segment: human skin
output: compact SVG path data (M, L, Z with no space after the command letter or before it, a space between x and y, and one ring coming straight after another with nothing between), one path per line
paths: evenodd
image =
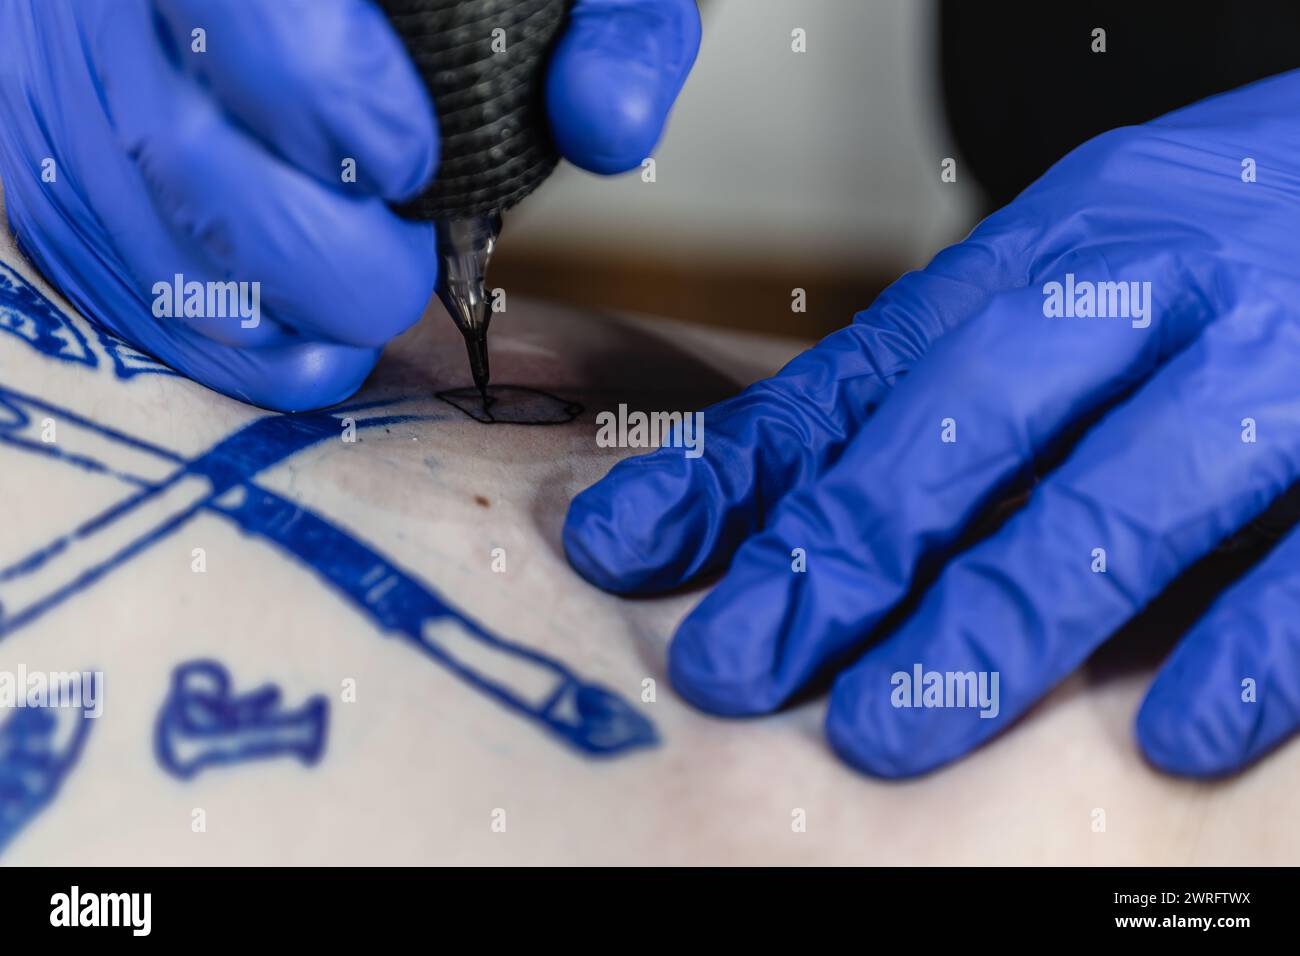
M590 759L493 701L358 611L319 575L265 536L249 535L215 511L197 516L40 618L0 638L0 671L98 669L105 674L104 712L55 798L0 851L6 864L611 863L1284 863L1300 858L1300 835L1271 823L1300 781L1300 763L1284 752L1238 782L1211 786L1177 782L1145 766L1128 729L1154 663L1146 659L1088 666L976 760L906 786L870 781L842 765L818 737L825 703L814 698L764 722L719 722L684 704L667 684L666 640L702 593L635 602L608 596L584 583L563 559L559 535L567 501L630 450L597 446L595 413L618 406L695 408L775 370L803 346L656 322L641 323L521 302L512 304L511 333L498 339L500 381L535 385L583 402L588 411L572 424L537 429L479 425L429 397L441 386L467 384L454 328L439 314L393 345L358 400L405 401L404 411L433 416L315 445L262 472L258 483L365 542L494 632L555 659L642 709L660 742L610 759ZM117 376L93 329L48 289L0 229L0 259L48 297L95 349L97 366L52 358L0 324L0 384L192 458L266 414L173 375ZM308 768L291 756L209 770L183 781L166 773L150 751L155 724L177 664L207 657L223 662L241 693L273 682L291 709L320 694L330 699L329 731L320 760ZM7 502L0 561L6 567L114 505L133 488L120 479L0 444L0 491ZM152 468L152 459L98 445L81 448L127 471ZM56 414L56 441L73 443L78 431ZM497 808L508 814L505 834L490 830ZM505 549L506 571L491 569L496 548ZM193 831L195 809L205 810L206 833ZM194 572L195 548L205 549L206 571ZM343 702L344 681L355 682L355 702Z

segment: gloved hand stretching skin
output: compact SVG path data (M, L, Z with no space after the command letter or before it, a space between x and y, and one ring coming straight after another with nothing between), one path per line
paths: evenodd
M778 708L820 673L837 671L825 726L832 746L846 761L871 774L904 778L956 760L1009 725L1185 570L1262 510L1300 475L1300 71L1208 100L1139 127L1113 130L1076 149L1015 200L921 270L902 277L863 313L770 379L705 412L703 458L667 448L622 462L571 506L563 539L574 567L600 587L629 595L666 590L729 565L724 577L680 627L670 648L669 672L678 691L698 707L723 715L758 715ZM1237 769L1288 737L1300 722L1300 533L1293 532L1214 602L1162 669L1137 717L1137 740L1153 764L1177 774L1214 775ZM911 677L917 664L926 672L999 673L997 716L981 717L979 707L898 707L899 671ZM1005 525L964 552L955 547L976 516L1066 448L1083 427L1083 436ZM1123 282L1140 298L1122 318L1058 314L1050 300L1071 281L1079 298L1090 283ZM879 641L873 633L916 580L938 574L912 611ZM806 550L806 572L792 572L793 549Z
M438 154L437 132L427 94L393 29L371 0L6 0L0 7L0 169L11 226L32 261L88 316L128 342L215 390L273 409L298 410L333 404L359 388L384 344L418 320L436 282L433 226L400 220L386 202L411 197L433 176ZM547 109L563 156L586 168L609 174L634 167L652 150L699 45L699 16L691 0L577 0L548 72ZM155 285L178 275L188 282L230 282L259 283L260 320L236 317L155 317ZM343 183L342 163L356 160L356 183ZM203 29L204 52L195 52L195 29Z

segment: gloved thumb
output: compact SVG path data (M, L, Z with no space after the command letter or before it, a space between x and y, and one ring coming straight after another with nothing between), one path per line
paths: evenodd
M638 166L658 142L669 112L694 61L700 41L699 13L694 0L575 0L569 24L556 49L549 70L546 92L547 108L556 144L564 157L584 169L603 174L620 173Z

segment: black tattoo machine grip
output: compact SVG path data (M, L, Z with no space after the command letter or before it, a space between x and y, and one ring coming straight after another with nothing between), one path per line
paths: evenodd
M441 137L441 156L437 177L427 190L398 211L411 218L438 220L466 219L507 210L533 191L555 167L558 158L548 130L542 91L546 61L567 13L569 0L379 0L422 76L433 100Z
M543 94L546 61L567 14L568 0L379 0L421 74L433 100L441 137L441 156L437 176L424 193L397 209L403 217L435 221L440 261L437 294L465 339L473 379L487 407L489 372L487 333L491 315L486 298L486 272L500 228L500 213L522 200L550 174L558 158L549 134Z

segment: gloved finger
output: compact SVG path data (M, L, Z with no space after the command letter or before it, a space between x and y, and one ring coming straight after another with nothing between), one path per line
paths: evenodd
M378 361L382 350L309 339L287 340L282 344L254 349L226 346L201 339L191 333L167 334L167 343L151 343L151 353L165 363L218 392L247 403L279 412L298 412L331 406L346 399L359 389Z
M203 369L201 381L209 387L244 402L279 412L298 412L327 407L343 401L359 389L378 361L382 350L322 341L300 340L282 345L251 350L221 346L213 347L210 343L178 342L172 352L179 367L195 367L201 360Z
M136 206L137 189L104 196L102 217L115 245L145 290L174 278L178 248L198 254L224 279L258 284L261 307L277 320L301 332L364 348L379 347L418 320L432 290L436 272L432 226L400 220L377 198L359 199L334 192L272 155L227 121L215 104L165 58L142 0L122 0L102 22L95 61L116 132L168 231L161 236ZM224 320L229 342L257 344L256 327L233 329L238 324Z
M1169 772L1198 778L1233 772L1260 757L1300 729L1300 530L1291 532L1248 574L1224 592L1187 634L1158 674L1136 718L1137 739L1150 762Z
M151 250L166 250L165 256L148 260L159 264L138 276L130 275L121 259L110 252L106 257L118 264L110 283L127 283L145 307L121 313L151 321L148 304L154 282L172 281L176 273L204 283L224 278L198 249L176 241L154 215L148 195L128 159L120 151L104 148L114 137L103 110L86 106L99 92L89 57L82 57L64 70L62 99L82 106L53 117L39 115L30 93L17 83L0 84L7 119L0 142L0 165L5 166L5 205L16 235L31 254L46 264L47 274L53 274L52 263L75 268L87 256L87 243L101 250L109 245L111 232L120 233L123 243L139 255ZM40 45L36 23L57 36L96 36L98 21L117 12L107 4L88 5L75 12L66 4L50 4L32 21L35 12L20 5L5 8L18 19L1 25L15 31L30 46ZM219 339L234 330L243 344L260 345L278 342L292 332L267 316L253 328L241 328L239 321L184 316L171 320ZM60 169L77 171L75 178L44 184L19 156L52 156ZM17 137L22 143L16 155L7 149ZM128 329L117 329L119 335L138 342Z
M789 490L815 478L832 462L894 385L940 336L980 310L994 292L1023 282L1023 236L1002 218L996 216L982 224L968 240L940 252L924 270L905 274L849 325L790 362L780 373L705 411L703 456L687 460L681 449L667 448L619 462L602 481L580 493L570 505L563 534L566 552L575 569L595 585L621 594L666 591L723 565L743 541L765 523L768 514Z
M174 295L165 296L171 317L159 319L152 316L154 292L175 288L175 275L204 284L226 279L193 243L178 242L149 207L150 198L129 162L117 154L97 157L93 164L82 166L84 179L92 179L97 198L93 208L71 189L54 196L31 177L11 176L5 183L6 213L26 252L77 306L122 338L139 346L148 336L148 327L163 324L187 328L216 342L251 347L281 344L297 335L268 315L246 328L237 303L224 318L206 314L186 316L172 307ZM108 232L123 249L122 256L86 256L87 236L98 237ZM107 314L94 306L100 288L104 297L122 298L123 302ZM115 269L106 272L104 258L114 261ZM65 150L79 148L75 142L63 144ZM81 279L82 272L94 274L92 279Z
M864 425L832 467L782 500L762 531L740 547L725 577L682 624L670 649L670 669L676 689L698 707L724 714L761 714L777 708L829 663L861 643L910 589L923 565L942 557L974 519L1013 484L1031 479L1035 463L1063 429L1110 403L1192 338L1210 313L1202 307L1170 310L1143 329L1124 319L1076 320L1044 317L1042 289L1033 285L994 296L986 308L941 339ZM1182 287L1174 263L1166 261L1161 272L1147 259L1120 267L1121 254L1063 266L1094 281L1126 282L1137 274L1163 289ZM807 573L791 573L798 552L807 563ZM1048 374L1023 374L1025 369L1048 370Z
M555 50L547 73L546 98L552 133L562 155L576 165L596 173L613 174L634 168L652 153L698 51L701 30L698 9L693 0L576 0L570 12L570 21Z
M1276 288L1260 273L1240 278L1257 299L1224 315L1087 435L1063 465L1039 485L1026 506L994 534L950 563L915 611L888 640L867 652L833 687L827 721L828 738L843 759L870 773L892 777L923 773L966 753L1006 726L1073 669L1176 577L1285 490L1300 474L1300 413L1294 399L1294 371L1300 358L1300 326L1282 304L1294 301L1294 289ZM939 674L938 701L948 706L925 706L926 692L908 677ZM987 700L970 706L970 688L983 686ZM1251 422L1258 424L1258 442L1243 441Z
M111 332L188 377L223 394L275 411L302 411L332 405L355 393L376 363L381 351L284 335L274 339L275 344L252 348L226 346L179 323L158 321L132 283L124 282L113 264L103 257L66 255L66 251L83 241L72 222L60 217L45 217L42 228L36 228L27 207L29 196L24 188L6 191L7 212L27 254L47 278L51 279L80 311Z
M373 0L280 0L251 3L246 0L153 0L170 31L179 62L217 97L223 109L288 163L337 189L358 190L396 200L413 196L431 178L438 159L438 138L432 103L397 34ZM355 161L356 182L343 185L344 162Z

